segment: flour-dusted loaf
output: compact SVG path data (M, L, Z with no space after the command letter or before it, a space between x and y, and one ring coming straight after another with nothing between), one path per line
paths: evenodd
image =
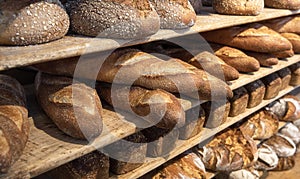
M280 33L291 33L300 34L300 17L299 15L295 15L293 16L289 16L277 18L262 22L263 24L276 31Z
M284 68L280 70L277 73L281 79L282 82L280 90L284 90L285 89L289 86L291 78L291 72L289 68Z
M281 134L286 136L293 140L293 142L297 145L300 141L300 131L297 126L296 127L293 123L289 123L286 125L281 129L280 128L280 132Z
M290 95L285 95L287 96L283 96L285 97L281 99L285 102L286 102L287 111L286 112L282 119L284 121L291 122L296 120L299 119L300 115L300 107L299 100Z
M230 107L230 103L227 101L209 101L202 104L201 105L205 111L205 117L206 115L204 126L208 128L215 128L226 122L228 115L229 117Z
M129 172L137 168L142 165L145 161L147 148L146 138L145 137L141 132L136 132L138 133L133 134L118 141L105 147L104 148L104 152L109 155L110 159L110 171L111 171L116 174L124 174Z
M78 158L74 160L56 168L47 173L46 177L47 176L51 178L63 179L67 178L72 179L97 179L99 178L104 179L108 179L109 177L109 157L106 155L98 151L94 151Z
M254 58L245 54L245 53L237 49L231 47L214 44L211 45L215 53L215 55L222 59L225 63L233 67L240 72L253 72L258 71L260 67L260 63Z
M167 129L171 129L175 126L182 126L185 122L185 112L177 98L172 94L163 90L158 89L156 90L149 90L141 87L135 86L130 87L121 85L99 84L96 88L102 98L115 108L123 110L138 116L139 118L136 120L144 120L146 126L148 127L154 125L161 128ZM141 122L136 121L137 124Z
M257 161L258 155L257 151L257 147L253 139L249 138L248 136L243 134L239 129L226 129L226 130L218 134L202 148L198 150L202 157L202 160L206 168L215 171L224 171L229 172L250 167Z
M201 33L208 41L234 47L241 49L257 52L268 53L279 52L293 49L292 48L292 45L287 39L283 37L278 33L271 29L261 24L255 23L245 25L232 27Z
M279 77L277 73L273 73L261 79L263 82L266 88L266 90L265 94L264 99L271 99L277 96L278 95L281 88L281 86L282 82L280 77Z
M269 7L283 9L288 9L295 10L300 9L300 1L298 0L264 0L266 8L267 7Z
M252 179L259 179L261 175L261 173L260 172L256 170L251 167L250 168L244 169L239 170L231 172L225 177L228 177L228 179L239 179L243 178ZM221 176L221 178L216 177L218 178L216 179L223 179L224 176Z
M249 97L248 102L248 103L247 107L250 108L254 107L260 104L262 101L264 97L265 93L265 86L261 80L257 80L244 86L248 92Z
M181 29L190 27L194 25L196 21L196 14L192 6L188 0L149 0L158 14L160 18L160 27L164 29Z
M294 156L294 155L296 152L296 146L292 140L288 137L284 135L278 133L262 143L266 144L272 148L272 150L274 150L278 156L279 157L289 157Z
M67 32L69 28L69 18L67 13L63 7L59 0L25 0L23 1L12 0L8 1L0 1L0 12L1 10L0 19L1 19L0 26L0 44L5 45L31 45L49 42L55 40L62 38Z
M271 170L275 168L278 164L279 159L275 151L269 146L265 144L260 144L258 148L258 159L256 163L254 164L254 168L258 170Z
M295 156L291 156L289 157L279 157L278 166L277 164L276 168L272 169L275 171L283 171L292 169L295 165L296 164L295 160Z
M299 62L294 64L290 66L289 65L289 69L291 70L291 76L290 85L292 86L296 86L300 85L300 64Z
M153 7L148 0L142 0L136 1L130 0L126 1L118 0L76 0L72 1L68 1L66 6L70 17L71 25L71 29L75 32L83 35L92 36L111 38L131 39L134 38L142 38L155 33L159 30L160 24L159 17L157 13L153 8Z
M230 109L229 116L232 117L236 116L244 112L245 112L246 109L248 104L249 96L247 91L244 87L240 87L240 88L234 90L233 93L234 94L232 98L229 99L230 103Z
M288 39L291 43L292 44L294 53L300 53L300 36L298 34L292 33L281 33L282 36Z
M103 125L102 122L102 107L101 102L97 94L96 90L84 84L74 80L74 82L72 78L50 75L39 72L36 77L35 83L36 95L39 103L45 112L53 121L57 126L57 127L65 133L75 138L84 139L93 139L101 134Z
M278 64L278 58L274 55L266 53L262 53L256 52L246 51L245 53L249 56L255 58L260 64L260 66L268 67L271 66Z
M221 14L240 15L259 15L262 11L264 7L264 0L250 0L252 1L246 0L213 0L212 3L213 9L217 12Z
M269 112L265 110L262 110L258 112L249 116L245 122L240 126L240 129L243 133L244 134L249 136L253 138L254 139L262 140L263 139L267 139L271 137L278 132L279 122L277 116L276 116Z
M26 108L26 99L24 90L20 83L15 79L9 76L0 74L0 79L0 167L0 173L4 173L8 172L9 168L18 160L21 155L26 144L28 139L29 131L30 126L28 116L28 112Z

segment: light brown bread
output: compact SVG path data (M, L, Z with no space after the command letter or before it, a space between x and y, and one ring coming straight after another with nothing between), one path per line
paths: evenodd
M293 33L300 34L300 16L298 15L294 15L296 16L290 16L278 18L262 22L263 24L276 31L280 33Z
M285 38L276 32L261 24L256 23L240 26L231 27L223 29L217 30L201 33L208 41L234 47L241 49L258 52L269 53L288 50L292 49L291 43Z
M250 108L254 107L258 105L262 102L263 99L265 94L265 86L261 80L257 80L253 82L246 85L245 86L246 90L248 91L249 97L248 103L247 107Z
M259 15L262 11L264 7L264 0L254 0L250 1L246 0L213 0L212 3L213 9L217 12L221 14L240 15Z
M6 173L9 169L20 157L27 142L29 131L30 126L28 118L28 112L25 106L26 104L26 100L24 90L20 83L16 80L11 77L4 75L0 75L0 137L0 173Z
M300 9L300 1L298 0L264 0L265 2L265 6L268 7L283 9L289 9L293 10Z
M205 126L207 128L214 128L218 127L224 123L226 122L228 115L229 117L230 107L230 103L227 101L209 101L202 104L201 105L205 111L205 117L206 115L204 127Z
M172 94L160 89L154 90L149 90L144 88L131 86L133 87L118 85L112 86L108 84L99 84L96 88L102 98L115 108L121 109L132 113L132 111L144 120L151 126L154 125L161 128L168 129L172 129L175 125L182 126L185 122L185 114L183 109L177 98Z
M300 36L294 33L281 33L282 36L288 39L291 43L292 44L294 53L300 53Z
M279 76L280 77L282 82L280 90L284 90L285 89L289 86L291 78L291 72L289 68L285 68L283 69L282 69L277 72Z
M69 28L69 19L68 15L59 0L25 0L23 1L12 0L8 1L0 1L0 11L2 12L0 15L1 22L0 23L0 44L5 45L32 45L37 44L44 43L58 39L62 38L67 32Z
M96 91L84 84L77 81L73 81L72 78L62 77L45 74L41 73L38 73L35 81L36 95L39 102L46 114L50 117L60 130L69 135L75 138L91 140L100 135L102 131L103 124L102 123L102 106L99 98Z
M289 65L289 69L291 70L291 79L290 84L291 86L295 86L300 85L300 63L296 63L290 66Z
M233 97L229 99L230 103L230 109L229 116L232 117L236 116L244 112L245 112L246 108L247 108L249 96L247 90L243 87L241 87L233 91Z
M215 55L222 59L225 63L233 67L240 72L254 72L259 70L260 66L259 62L254 58L247 55L243 52L237 49L231 47L214 44L211 45L215 53Z
M160 18L160 27L164 29L181 29L190 27L194 25L196 21L196 14L192 6L189 1L190 0L163 0L165 1L157 0L149 0L158 14Z
M280 77L279 77L277 73L273 73L261 79L263 82L266 88L264 99L271 99L277 96L281 88L281 86L282 82Z
M76 0L74 1L68 1L67 6L66 6L70 16L71 25L71 29L75 32L79 34L90 36L104 37L109 38L119 38L123 39L140 38L156 33L159 29L160 25L159 17L158 15L151 5L148 0L141 0L137 1L129 0L124 1L122 0Z
M245 53L249 56L255 58L260 64L260 66L269 67L275 65L279 64L278 63L278 58L274 55L266 53L262 53L246 51Z
M294 52L293 49L288 50L275 52L272 52L271 54L278 58L288 58L294 56Z

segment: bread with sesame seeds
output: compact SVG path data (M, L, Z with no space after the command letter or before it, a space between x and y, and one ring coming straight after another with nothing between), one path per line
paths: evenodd
M66 5L67 10L70 16L71 24L71 29L75 32L82 35L102 37L108 38L131 39L142 38L151 35L155 33L159 30L159 16L148 1L149 0L74 0L72 1L68 1Z
M295 10L300 9L300 0L264 0L266 7L269 7L283 9L288 9Z
M160 18L160 27L163 29L181 29L190 27L194 25L196 20L196 14L192 6L188 0L149 0L154 7Z
M14 0L8 1L0 1L0 45L31 45L49 42L55 40L62 38L67 32L69 28L69 19L68 15L59 0L26 0L22 1Z
M221 14L240 15L256 15L260 14L264 7L264 0L213 0L212 3L213 9L219 13Z
M13 164L19 159L27 142L29 131L30 124L28 118L28 112L25 106L26 104L26 100L24 90L20 83L14 79L8 76L4 75L0 75L0 173L6 173Z

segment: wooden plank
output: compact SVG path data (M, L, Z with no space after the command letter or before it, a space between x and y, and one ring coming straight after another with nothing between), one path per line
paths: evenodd
M121 47L133 45L164 39L168 39L178 37L182 37L191 34L196 34L197 32L201 32L213 30L221 28L265 20L300 13L300 10L293 11L289 10L265 8L261 14L257 16L239 16L223 15L212 13L212 10L205 8L197 18L196 24L191 29L177 30L160 30L154 35L137 40L124 40L101 38L94 38L76 35L66 36L59 40L44 44L18 47L12 46L0 46L0 70L5 70L11 68L23 66L54 60L86 54L115 49Z
M212 137L216 134L227 128L232 125L248 116L262 108L286 94L299 87L288 87L288 88L280 92L279 95L274 98L270 100L265 100L260 104L257 106L253 108L248 109L243 113L235 117L229 117L226 122L226 123L216 128L212 129L210 129L204 128L202 132L194 137L188 140L180 140L176 143L176 147L165 157L149 158L147 158L144 164L140 167L128 173L121 175L117 175L111 176L111 179L116 179L114 178L123 179L134 178L138 178L142 176L152 170L182 153L187 150L199 144L200 147L204 145L207 140Z
M239 79L229 82L227 83L229 84L231 89L233 90L243 86L247 84L262 78L272 73L273 73L300 61L300 55L294 55L293 57L285 59L281 59L277 65L270 67L262 67L256 72L244 74L240 74L240 75Z

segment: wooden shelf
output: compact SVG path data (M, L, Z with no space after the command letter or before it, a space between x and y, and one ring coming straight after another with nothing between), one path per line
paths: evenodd
M213 136L218 133L232 125L238 122L272 102L278 99L297 88L298 87L288 87L288 88L280 92L279 95L274 98L270 100L263 100L263 102L257 106L253 108L248 109L243 113L239 115L236 117L229 117L226 122L226 123L222 125L217 128L211 129L204 128L202 132L196 136L188 140L179 140L177 143L175 148L169 153L167 157L149 158L147 158L144 164L140 167L126 174L121 175L117 175L111 176L111 179L115 179L116 178L120 179L137 178L142 176L152 170L163 164L169 160L175 157L189 149L197 145L201 146L205 145L205 141Z
M44 44L20 47L10 46L0 46L0 70L4 70L16 67L32 65L33 64L75 56L79 56L85 54L98 52L115 49L121 47L139 44L157 40L174 38L177 37L181 37L199 32L207 31L243 24L276 18L300 13L300 10L290 11L292 10L275 9L265 8L261 14L257 16L240 16L222 15L213 13L211 8L205 8L200 15L197 16L196 24L191 29L177 30L160 30L155 34L146 38L137 40L121 40L100 38L96 38L74 35L65 36L65 37L59 40Z

